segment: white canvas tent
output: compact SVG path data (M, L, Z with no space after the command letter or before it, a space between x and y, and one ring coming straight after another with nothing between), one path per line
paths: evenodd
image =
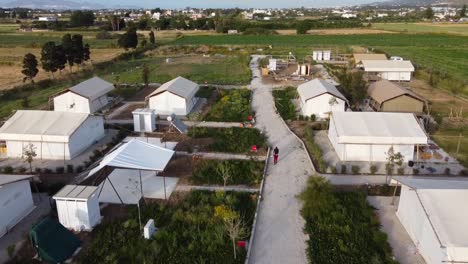
M107 155L103 159L95 168L91 169L88 175L88 178L96 174L103 174L105 178L104 182L101 185L99 197L107 181L114 191L120 203L125 204L124 200L117 190L117 188L110 177L115 170L128 170L137 171L138 173L130 174L136 177L140 187L140 194L144 196L142 172L152 172L155 177L157 172L164 172L164 170L174 154L174 151L160 147L136 139L132 139L128 142L123 144ZM166 191L166 180L163 175L163 188L165 196L164 198L167 198Z
M402 186L397 213L397 216L417 247L419 252L428 263L468 263L468 229L466 226L466 219L468 219L468 207L466 201L468 201L468 180L440 179L421 179L401 177L396 177L396 179Z
M189 114L197 102L196 94L199 89L199 85L189 80L182 77L178 77L162 85L145 98L149 103L149 108L154 109L156 114L163 115L169 115L173 114L178 115L185 115Z
M30 175L4 175L0 174L0 238L4 235L25 217L35 209L30 187L29 180L32 176Z
M93 113L98 111L107 106L109 102L107 94L113 90L114 90L114 85L98 77L94 77L61 92L53 98L54 104L54 111L78 112L81 113Z
M303 115L307 116L311 116L313 113L316 117L323 118L327 118L332 111L345 111L346 107L347 100L341 92L333 85L323 80L319 79L315 79L298 86L297 90L300 98L300 102Z
M81 153L104 136L104 126L102 117L94 116L90 116L85 113L59 112L52 111L30 110L18 110L0 129L0 140L6 141L7 151L7 157L20 158L23 154L23 148L29 144L33 144L36 149L37 158L41 159L66 160L72 159Z
M416 70L410 61L383 60L362 60L362 64L365 72L376 74L380 78L392 81L411 81L412 73Z
M388 150L393 147L395 153L399 152L403 155L404 161L413 160L415 147L416 145L428 145L428 137L421 126L418 122L414 114L406 113L361 112L333 112L331 116L328 134L329 139L337 154L341 161L378 161L382 162L386 161Z

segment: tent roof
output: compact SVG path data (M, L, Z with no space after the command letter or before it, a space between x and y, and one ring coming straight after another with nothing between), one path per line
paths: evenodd
M395 72L408 71L413 72L415 69L411 62L409 61L386 60L363 60L362 63L366 72Z
M45 218L31 229L30 236L34 246L42 260L46 262L57 263L61 263L71 257L81 244L81 241L71 232L58 222L49 218Z
M97 191L98 187L94 186L72 185L65 185L59 192L53 196L54 199L71 200L79 200L86 201L93 196L93 194Z
M375 144L427 144L428 138L426 134L418 122L414 114L408 113L395 113L373 112L333 112L332 117L330 122L333 122L338 138L338 143Z
M323 94L330 94L345 101L347 101L346 97L340 92L338 90L335 86L324 80L320 79L314 79L310 81L305 83L298 86L297 90L301 98L304 102L312 98L318 97L319 96Z
M92 100L96 99L104 95L113 90L114 90L114 86L113 84L102 79L98 77L94 77L90 79L89 79L78 84L68 89L68 90L73 92L84 97L88 98Z
M17 182L25 180L27 180L33 177L33 175L14 175L0 174L0 186L1 186Z
M170 81L163 84L158 88L146 97L148 98L157 95L166 91L170 92L178 96L182 97L186 99L191 99L195 94L198 90L199 87L198 84L180 76Z
M384 102L403 95L407 95L412 97L425 103L425 99L416 94L412 91L404 88L398 85L387 80L382 80L373 83L369 86L368 91L368 95L377 102L381 104Z
M90 117L87 113L61 112L53 111L31 110L18 110L0 129L0 139L7 140L15 140L26 141L30 140L62 142L68 142L70 136ZM50 137L47 141L42 137L48 136Z
M124 169L146 170L151 171L163 171L171 159L175 151L170 150L138 140L133 139L128 142L123 144L112 152L104 157L98 166L92 169L88 175L92 175L107 166Z
M362 53L354 53L353 56L356 63L358 63L364 60L387 60L387 56L384 54L363 53Z
M468 219L468 212L466 202L468 199L468 180L464 179L422 179L398 177L396 180L416 191L418 195L421 204L427 212L427 217L431 222L434 231L440 239L442 246L459 248L463 246L465 251L468 246L468 228L466 228L466 219ZM457 257L457 250L453 249L450 254L451 260L463 261L467 261L468 259Z

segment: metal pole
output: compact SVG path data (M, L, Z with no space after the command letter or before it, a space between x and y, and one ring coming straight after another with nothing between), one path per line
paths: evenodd
M457 149L456 152L458 158L460 146L462 137L462 133L460 133L459 136L457 145Z
M164 190L164 194L165 200L167 200L166 189L165 174L163 169L162 173L163 171L163 178Z
M114 186L109 178L107 178L109 182L114 190L120 201L122 205L124 204L120 196Z
M398 181L397 184L395 186L393 194L392 199L391 205L394 205L396 193L398 186Z
M139 174L140 184L141 197L145 196L143 195L142 182L141 170L139 170Z

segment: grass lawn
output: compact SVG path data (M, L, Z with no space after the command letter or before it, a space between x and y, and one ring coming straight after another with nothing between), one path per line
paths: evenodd
M432 137L442 149L449 153L459 161L464 166L468 168L468 127L467 125L454 128L446 125L444 125L439 127L439 129ZM462 136L460 143L460 147L458 156L456 152L460 133Z
M259 130L251 128L216 128L194 127L189 130L188 135L193 138L210 138L214 139L214 142L208 146L209 151L232 153L249 153L252 145L256 145L259 151L266 151L268 147L265 135L259 132Z
M208 121L227 122L241 122L246 121L248 116L252 114L251 103L251 91L247 89L235 89L231 90L220 90L218 101L211 107L209 112L205 115L204 120Z
M243 221L244 231L239 240L249 239L254 214L256 195L244 193L221 193L193 191L179 201L167 204L147 204L142 206L142 222L146 223L148 219L154 219L157 232L151 240L144 239L139 230L137 209L134 205L128 218L120 220L113 220L109 219L95 228L91 234L92 240L90 244L81 251L76 260L77 263L154 263L158 264L167 263L244 263L246 255L246 250L235 246L237 253L237 259L234 259L233 245L227 233L225 222L228 217L240 217Z
M202 160L195 166L191 181L195 184L220 185L224 185L223 173L225 173L227 180L227 185L257 185L261 182L264 166L264 161L246 160L227 160L223 161L219 160Z
M281 117L285 120L295 120L297 115L296 116L296 111L295 106L292 101L294 99L298 96L296 88L292 87L288 87L287 89L281 90L275 90L273 91L273 95L275 99L275 105Z
M300 196L300 198L304 203L301 212L306 222L305 231L309 236L307 251L310 263L332 264L339 263L357 264L366 263L378 263L393 264L398 263L392 259L392 250L387 240L387 235L380 230L380 224L378 219L375 214L374 209L366 202L366 195L363 191L345 192L336 192L332 190L332 185L323 178L315 176L309 178L306 188Z
M468 23L457 23L459 24L451 23L373 23L372 28L383 30L402 32L417 33L429 33L452 34L456 34L468 36Z

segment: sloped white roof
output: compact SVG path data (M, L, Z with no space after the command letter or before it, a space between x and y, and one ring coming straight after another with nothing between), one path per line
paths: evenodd
M56 142L69 142L69 138L88 118L92 118L86 113L64 112L35 110L18 110L0 129L0 139L5 140L33 141Z
M106 166L123 169L147 170L150 171L163 171L171 159L174 153L174 151L167 149L135 139L133 139L122 145L109 154L105 156L98 166L92 169L88 175L91 176Z
M333 122L338 138L338 143L375 144L428 144L428 137L418 122L414 114L408 113L395 113L373 112L333 112L332 117L330 122Z
M466 202L468 199L468 180L458 179L459 180L449 179L422 179L398 177L396 180L416 191L420 202L426 212L426 216L432 224L433 230L440 240L441 246L447 247L448 257L450 261L468 261L468 228L466 228L466 222L468 218L468 206Z
M102 79L98 77L94 77L90 79L89 79L78 84L68 89L70 91L77 94L90 99L91 100L93 100L98 98L108 93L113 90L114 90L114 86L113 84Z
M4 174L0 174L0 186L2 186L13 183L25 180L28 180L34 176L32 175L16 175Z
M335 86L328 82L324 80L320 79L314 79L310 81L305 83L298 86L297 90L299 94L299 95L304 102L312 98L314 98L323 94L330 94L345 101L347 101L346 97L340 92L338 90Z
M72 185L65 185L59 192L53 196L54 199L71 200L75 200L86 201L93 196L93 194L98 190L98 186Z
M167 91L186 99L190 99L194 97L199 88L198 84L180 76L170 81L163 84L158 88L146 97L148 98L159 94Z
M363 67L366 72L405 72L409 71L410 72L414 72L415 69L411 62L411 61L386 60L385 60L362 60Z

